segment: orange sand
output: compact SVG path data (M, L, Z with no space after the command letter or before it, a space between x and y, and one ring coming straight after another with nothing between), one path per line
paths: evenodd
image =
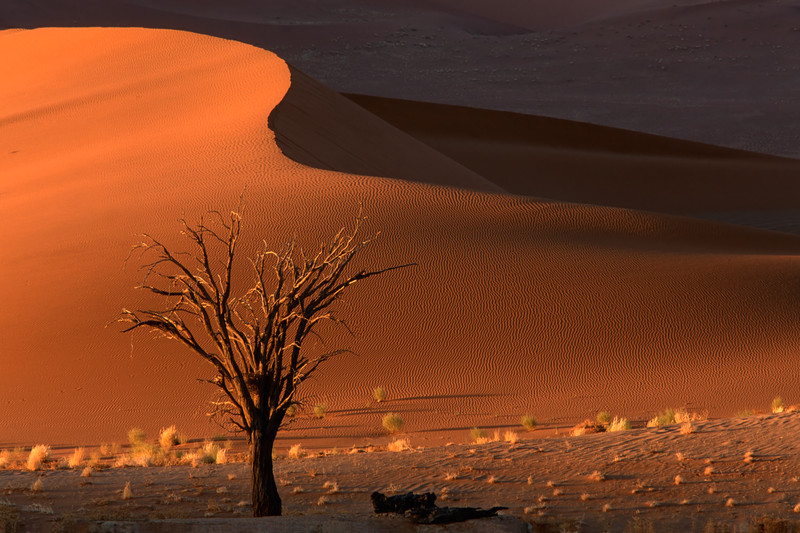
M668 405L686 405L718 415L766 406L775 394L795 403L797 315L800 237L615 207L581 205L490 191L498 181L375 118L337 94L296 73L272 53L235 42L181 32L134 29L43 29L0 32L0 170L4 183L0 200L0 294L0 366L7 377L0 391L0 447L14 443L123 441L126 429L138 425L151 433L171 423L192 436L219 433L204 417L212 390L193 378L209 375L205 364L176 345L148 334L122 334L111 322L121 308L155 303L133 288L141 276L135 259L124 265L137 233L147 232L178 244L178 216L195 219L208 208L230 209L245 188L245 252L263 239L275 247L295 234L310 247L353 219L362 201L370 218L368 230L382 235L362 259L374 267L414 261L419 265L353 289L339 309L357 335L338 330L326 332L327 345L352 348L358 355L331 361L305 389L309 403L326 402L329 414L322 422L304 416L281 437L313 447L381 439L380 415L388 410L400 412L417 444L465 439L468 428L516 426L520 415L530 411L548 427L572 423L605 408L638 420ZM381 178L310 168L290 159L298 150L332 168L374 168ZM389 390L389 404L368 406L373 386ZM244 282L249 274L244 259L238 274ZM320 124L337 136L319 136ZM777 163L764 159L765 172Z

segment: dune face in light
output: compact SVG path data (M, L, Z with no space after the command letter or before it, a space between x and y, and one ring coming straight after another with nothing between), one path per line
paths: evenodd
M137 256L125 261L138 233L147 232L180 247L178 217L193 221L208 209L231 210L244 190L245 239L236 273L241 289L250 277L245 257L264 239L273 248L295 235L309 249L352 220L362 202L369 219L367 230L382 234L361 259L376 267L415 261L418 265L356 288L338 307L356 335L338 329L324 332L327 346L350 348L358 355L332 360L306 390L309 401L325 400L331 414L323 438L358 439L376 432L380 422L363 407L375 385L385 386L404 413L408 430L450 430L492 423L498 413L511 416L535 408L539 418L579 419L601 407L636 417L671 404L687 404L722 414L764 403L794 384L799 239L793 236L610 207L569 204L504 193L496 183L399 131L291 69L274 54L239 43L193 34L163 30L79 28L0 32L0 71L9 74L0 85L0 295L0 367L8 377L0 390L2 442L118 441L132 425L152 431L175 423L189 434L206 435L218 432L204 417L211 387L194 381L211 370L177 344L146 334L122 334L112 322L121 308L159 304L133 288L142 279ZM292 161L293 149L331 169L378 168L379 178L314 168ZM319 435L317 424L301 420L293 435ZM318 124L337 131L335 139L319 135Z

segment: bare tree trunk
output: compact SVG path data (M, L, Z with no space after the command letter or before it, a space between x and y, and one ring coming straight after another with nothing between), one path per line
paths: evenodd
M254 428L250 435L250 453L252 464L252 497L253 513L254 517L271 516L280 516L282 512L282 503L279 495L273 470L273 457L272 457L275 434L261 428Z

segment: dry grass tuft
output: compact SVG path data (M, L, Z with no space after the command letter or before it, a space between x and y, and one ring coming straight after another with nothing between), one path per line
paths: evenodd
M387 392L385 388L381 386L379 386L373 389L373 397L376 402L384 402L387 398Z
M797 503L793 508L793 512L798 513L800 513L800 503Z
M406 451L411 449L410 442L409 438L399 438L394 440L387 445L387 450L391 452L401 452Z
M601 482L606 480L606 477L602 472L598 471L593 471L590 475L589 473L588 479L595 482Z
M447 472L444 477L446 481L450 481L458 479L459 475L457 472Z
M747 451L744 455L743 461L747 464L753 463L754 459L754 452L752 451Z
M710 466L706 466L704 470L704 474L705 476L709 476L715 473L715 470L713 466L709 465Z
M596 433L603 432L605 431L605 427L599 425L592 421L587 419L573 427L570 433L573 436L579 436Z
M398 414L394 413L388 413L382 417L382 425L390 434L394 434L402 431L404 425L404 421Z
M553 491L553 496L555 497L560 496L564 494L564 492L563 490L559 488L555 488Z
M682 424L685 422L692 422L706 419L706 417L698 413L691 413L682 408L676 409L668 408L648 421L647 426L649 428L656 428L674 424Z
M292 494L302 494L304 491L302 487L298 486L297 486L292 489Z
M322 506L327 505L333 503L333 499L328 496L324 495L317 500L317 504L318 506Z
M86 466L81 473L81 477L87 478L92 476L93 470L91 466Z
M42 480L42 478L40 477L32 484L31 489L33 492L38 493L43 492L44 488Z
M298 443L299 444L292 445L287 453L288 457L295 459L300 459L306 455L305 450L302 449L302 445Z
M123 500L127 500L131 499L133 495L131 489L130 482L128 481L125 486L122 492L122 498Z
M27 469L31 471L39 470L50 458L50 447L46 445L37 445L31 448L27 461Z
M69 468L76 468L80 466L84 459L85 449L81 447L79 447L74 450L68 461Z
M736 505L736 501L732 498L730 497L726 500L725 505L725 506L731 508L735 506Z
M177 431L176 426L173 425L166 428L162 428L159 434L159 443L161 447L165 452L169 452L172 447L177 445L181 443L181 441Z
M693 433L694 433L694 426L692 422L693 421L687 420L682 423L680 429L680 433L683 435L687 435Z
M493 475L490 475L486 480L487 483L492 484L496 483L497 481L497 477Z
M676 454L675 455L678 462L682 462L685 461L686 458L684 454L680 452L676 452Z
M512 445L516 444L519 440L519 436L516 432L510 431L506 431L503 436L505 442L506 442Z
M685 482L684 478L680 475L676 475L674 479L674 481L675 485L679 485Z
M631 429L632 427L630 423L626 418L620 417L615 416L607 426L606 431L611 432L626 431Z
M334 494L339 492L339 487L337 482L333 481L326 481L323 486L323 488L327 490L329 494Z
M771 406L772 413L780 413L784 412L785 408L784 402L780 396L776 396L772 401Z
M142 429L138 428L132 428L128 433L128 439L131 446L136 447L145 444L146 438L146 433Z
M536 420L532 415L527 414L522 416L520 422L524 429L528 431L532 431L536 428L537 424Z
M587 493L582 493L580 497L580 500L585 502L591 499L591 496Z
M612 509L611 505L608 503L607 503L603 505L602 510L605 513L611 511Z
M327 405L323 403L322 404L318 404L313 407L313 413L314 417L318 419L322 419L326 416L327 412Z

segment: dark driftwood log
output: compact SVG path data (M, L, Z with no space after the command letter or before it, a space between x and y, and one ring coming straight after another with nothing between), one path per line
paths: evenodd
M373 492L371 498L375 514L392 513L402 514L416 523L425 524L440 524L458 522L474 519L496 516L498 511L506 509L506 507L494 507L490 509L483 509L471 507L439 507L435 505L436 496L432 493L416 494L410 493L394 496L387 496L378 492Z

